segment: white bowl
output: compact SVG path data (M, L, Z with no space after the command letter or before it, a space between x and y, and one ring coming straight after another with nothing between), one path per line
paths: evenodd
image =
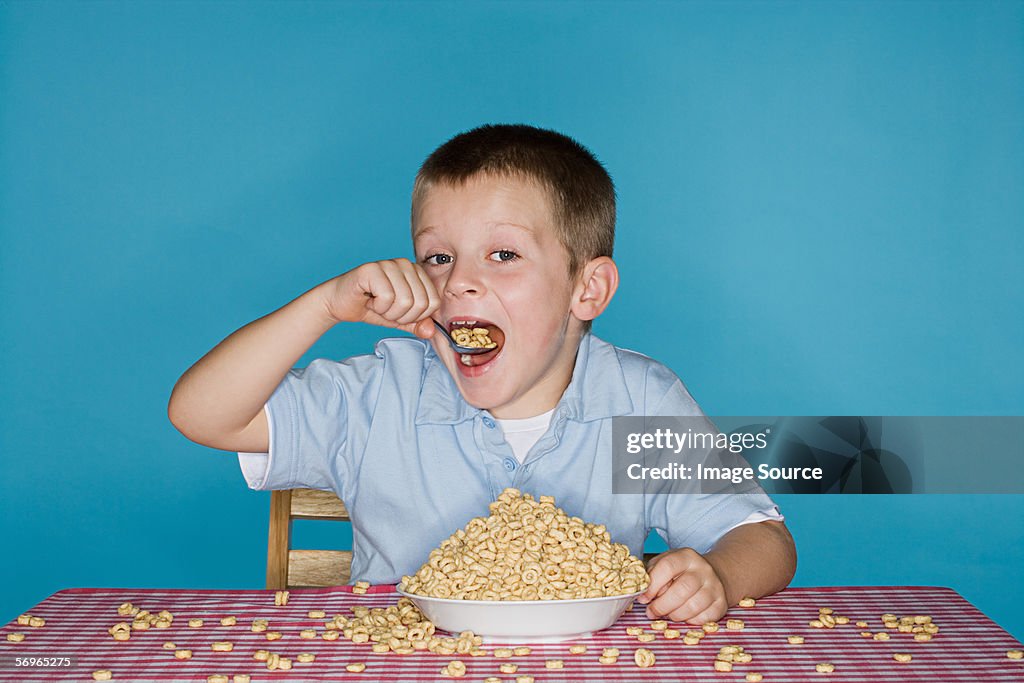
M439 629L455 633L471 629L475 634L494 640L524 639L551 642L584 636L611 626L630 606L643 591L621 595L584 599L513 601L448 599L422 596L405 592L402 584L396 587L398 593L410 599L425 616Z

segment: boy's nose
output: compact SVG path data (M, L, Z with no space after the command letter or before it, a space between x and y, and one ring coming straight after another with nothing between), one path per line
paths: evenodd
M478 273L472 268L468 266L460 265L457 261L455 266L452 270L445 284L444 291L446 295L455 297L479 295L484 292L484 287Z

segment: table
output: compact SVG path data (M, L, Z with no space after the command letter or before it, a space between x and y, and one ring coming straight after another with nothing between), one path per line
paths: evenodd
M1005 652L1023 646L952 589L922 586L793 588L757 601L755 608L732 608L726 618L741 618L746 624L742 631L721 630L688 647L679 639L641 643L624 632L626 626L651 626L639 604L611 628L581 640L533 645L530 656L507 658L436 655L422 650L410 655L374 654L367 644L354 644L343 637L335 641L299 639L300 629L324 630L325 619L310 619L306 612L322 608L329 618L358 604L376 608L395 604L398 598L393 586L372 586L365 595L355 595L350 587L292 590L287 606L274 607L274 591L248 590L67 589L51 595L27 613L46 619L44 627L19 626L15 620L0 629L0 681L91 681L93 670L110 669L115 681L204 681L212 674L250 673L253 681L397 681L442 680L438 672L450 659L463 659L468 669L464 681L480 681L492 675L511 682L519 675L534 675L537 682L611 680L619 681L686 680L725 682L743 681L746 671L762 672L765 682L960 681L1024 681L1024 660L1010 660ZM115 642L106 629L131 617L118 617L117 607L125 601L155 613L166 608L176 616L171 628L133 632L130 641ZM860 631L886 631L879 617L887 612L899 616L930 615L941 631L929 642L916 642L911 634L889 630L892 639L883 642L860 636ZM737 664L731 673L714 672L712 663L721 646L738 644L754 656L751 664ZM76 657L76 668L11 668L12 656ZM269 671L251 656L258 648L290 656L295 664L290 671ZM812 629L809 624L826 605L852 621L831 629ZM284 633L282 640L271 642L249 629L253 618L269 618L271 629ZM631 656L639 646L653 650L658 660L653 668L639 669ZM618 647L622 653L617 665L602 665L596 660L604 647ZM195 653L191 660L177 660L162 644L168 640ZM498 665L506 661L520 665L516 675L499 674ZM212 641L233 641L232 652L211 651ZM815 663L832 662L836 670L829 675L815 672ZM366 671L356 674L344 670L348 662L366 662ZM544 661L555 658L564 660L563 670L547 670ZM305 651L317 655L313 663L298 663L294 656ZM569 644L587 644L586 654L568 654ZM220 618L232 614L239 620L236 626L220 626ZM895 652L912 653L911 663L894 662ZM23 643L7 642L7 633L26 633ZM188 628L189 617L205 619L203 628ZM803 645L787 644L789 634L805 636ZM867 630L856 626L856 621L868 621Z

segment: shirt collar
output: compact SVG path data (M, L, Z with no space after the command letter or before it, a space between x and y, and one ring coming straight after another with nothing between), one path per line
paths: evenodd
M586 422L633 413L633 405L615 347L588 332L581 339L571 380L557 406L554 419L560 416L582 422ZM415 420L415 424L455 424L472 418L483 411L467 404L450 374L429 343L426 343L425 364L419 403Z

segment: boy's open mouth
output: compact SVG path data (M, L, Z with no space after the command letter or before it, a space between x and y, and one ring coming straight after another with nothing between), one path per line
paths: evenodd
M494 359L501 350L505 339L503 331L493 323L477 318L454 318L447 322L447 328L450 333L454 330L461 328L485 330L488 338L496 344L495 348L486 352L472 355L459 355L459 365L466 368L474 368L482 366Z

